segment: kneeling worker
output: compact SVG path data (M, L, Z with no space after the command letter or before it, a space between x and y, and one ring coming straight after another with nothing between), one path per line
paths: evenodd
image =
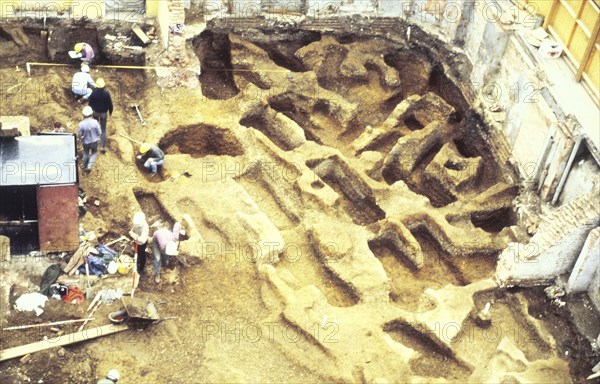
M157 173L158 166L161 166L164 162L164 152L156 146L148 143L144 143L140 145L139 152L140 150L141 155L137 156L137 159L144 161L144 167L151 170L151 176L155 176Z
M95 88L96 84L89 73L90 69L87 63L83 63L79 72L75 73L72 79L72 93L77 97L81 97L79 100L80 103L87 101L92 93L92 87Z
M75 44L74 49L76 53L76 57L80 58L82 62L91 63L91 62L95 56L94 50L93 50L92 46L86 43L82 42Z

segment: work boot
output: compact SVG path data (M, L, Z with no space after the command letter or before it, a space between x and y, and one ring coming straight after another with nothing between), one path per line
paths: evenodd
M156 284L160 284L161 280L160 275L157 274L154 279L154 281Z
M106 148L103 147L99 150L103 153L106 153Z

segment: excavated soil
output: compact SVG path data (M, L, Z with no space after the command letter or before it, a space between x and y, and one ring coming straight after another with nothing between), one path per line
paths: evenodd
M507 243L503 228L515 223L510 205L517 192L512 175L496 160L478 130L483 124L453 83L441 56L398 39L342 33L294 30L281 33L253 30L242 33L220 28L204 31L192 43L203 68L199 87L160 89L153 71L92 69L92 77L104 77L115 102L115 113L109 119L109 152L100 155L91 175L81 175L81 186L98 206L91 205L81 224L107 242L127 232L134 211L142 209L154 227L171 225L187 213L195 225L185 222L188 235L181 245L182 255L168 268L160 285L153 284L150 262L136 295L168 303L159 307L159 314L177 319L75 345L34 354L29 364L14 360L0 363L0 382L93 383L113 367L120 370L123 382L167 383L242 382L264 383L381 382L583 382L585 371L576 367L577 345L565 361L562 340L551 337L556 323L569 329L573 326L543 312L539 291L523 295L495 288L492 278L498 253ZM73 67L35 67L28 79L23 62L45 59L38 31L27 31L32 47L27 54L16 54L15 43L0 35L1 74L3 91L2 114L30 116L33 134L47 129L57 120L75 133L81 107L68 94ZM87 303L75 306L51 301L41 317L13 312L3 317L3 326L86 316ZM168 154L160 177L150 178L134 163L137 146L120 134L159 145ZM0 344L2 349L54 336L49 330L3 332ZM492 328L480 327L472 317L491 301ZM107 324L106 315L119 308L118 304L100 306L94 325ZM147 125L141 126L129 104L137 100ZM127 279L111 277L101 284L108 286ZM36 285L41 277L39 269L28 277ZM429 40L434 52L445 52L443 47Z

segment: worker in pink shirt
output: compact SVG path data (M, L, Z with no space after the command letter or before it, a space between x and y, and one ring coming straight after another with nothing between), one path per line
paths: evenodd
M172 232L165 228L162 228L155 231L153 235L152 247L154 258L153 264L155 275L155 283L160 283L160 276L161 264L167 266L170 257L178 255L178 245L180 233L184 232L181 228L180 223L176 222L173 227Z
M77 57L79 57L83 63L84 62L91 63L95 55L94 51L91 45L81 42L74 45L74 50L77 54Z

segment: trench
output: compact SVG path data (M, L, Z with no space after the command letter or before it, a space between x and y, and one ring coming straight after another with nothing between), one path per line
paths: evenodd
M207 30L200 34L193 42L197 55L201 63L202 72L200 76L200 81L203 95L211 99L224 100L231 98L238 94L239 90L235 82L231 60L231 44L227 34L217 33Z
M139 204L141 209L145 214L147 223L151 226L159 221L163 227L171 228L175 221L168 213L162 204L160 200L155 194L138 190L134 190L135 197Z
M399 321L394 321L386 324L383 328L393 339L419 352L420 356L408 362L414 373L427 377L443 378L455 382L459 382L465 380L472 371L459 361L455 359L452 351L449 347L440 345L432 341L426 332L420 331L410 324Z
M230 156L237 156L242 155L244 151L239 141L233 133L229 130L205 124L196 124L198 125L181 126L174 129L161 138L158 146L170 153L174 153L187 154L193 157L201 157L209 155Z

